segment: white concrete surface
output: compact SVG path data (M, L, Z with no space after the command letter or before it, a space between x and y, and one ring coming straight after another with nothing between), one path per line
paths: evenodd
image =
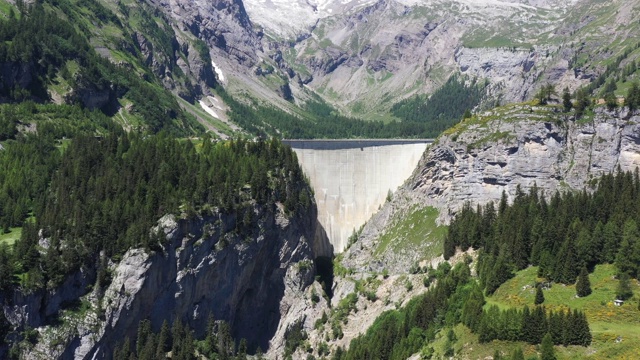
M426 143L361 147L345 149L323 150L304 148L294 148L303 169L308 177L315 192L319 221L324 228L336 253L342 252L346 246L350 235L367 221L385 201L389 190L394 191L411 175L427 146Z

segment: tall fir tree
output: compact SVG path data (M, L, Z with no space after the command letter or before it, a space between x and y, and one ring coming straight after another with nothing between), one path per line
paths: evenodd
M545 300L544 295L542 290L542 286L538 285L537 287L536 285L536 291L534 303L535 305L539 305L543 303L544 303Z
M633 296L633 292L630 283L630 277L627 273L623 273L618 276L618 284L616 290L616 295L617 299L623 300L627 300Z
M510 359L513 360L525 360L523 352L521 347L518 346L512 353Z
M589 275L586 267L583 266L577 280L576 285L576 292L578 297L584 297L590 295L592 291L590 284Z
M571 100L571 95L569 91L568 87L564 87L566 88L563 90L562 100L563 98L563 108L564 112L568 112L572 109L573 105L573 104Z
M551 336L548 332L543 338L540 347L541 356L540 357L541 360L556 360L555 349L554 351L553 342Z
M625 221L622 239L615 261L615 265L620 273L627 273L635 277L639 265L635 260L635 253L636 243L638 242L639 232L636 222L632 219Z

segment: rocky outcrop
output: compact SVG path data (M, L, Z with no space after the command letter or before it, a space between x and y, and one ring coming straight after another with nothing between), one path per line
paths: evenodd
M168 215L159 220L156 228L151 231L162 239L157 250L130 249L118 263L111 265L112 280L106 289L97 289L85 295L82 291L95 277L83 277L81 272L52 293L42 293L13 297L12 306L5 306L4 311L11 323L17 326L37 328L39 340L35 346L24 350L26 359L50 358L71 359L109 358L115 346L127 336L134 337L139 321L149 319L154 329L158 330L165 319L170 322L179 319L194 330L196 336L203 336L209 316L229 322L235 339L247 338L251 348L282 349L286 330L294 324L305 320L303 309L313 306L304 291L314 282L314 247L323 248L313 244L316 228L316 206L293 216L286 215L278 204L267 207L255 205L254 210L256 222L249 230L241 231L234 215L214 211L206 215L183 218ZM61 306L64 301L82 302L87 308L82 315ZM45 325L45 317L55 316L61 320L54 325Z
M427 204L440 209L440 220L446 222L467 200L475 205L499 200L504 190L511 200L515 195L519 186L523 192L535 185L549 196L557 190L581 189L587 185L589 180L617 170L634 171L640 164L640 115L631 116L628 111L610 112L598 107L592 121L578 120L561 115L549 118L540 118L535 114L538 110L529 108L533 115L521 114L522 120L514 121L490 120L483 124L471 125L462 132L442 137L423 157L417 171L406 185L405 189L421 196ZM527 106L516 111L527 111ZM496 114L488 113L484 115L490 117Z
M175 1L161 0L150 0L154 5L159 7L167 16L175 21L180 31L186 31L203 40L219 54L232 58L234 62L239 63L249 68L257 62L258 58L256 53L261 47L260 39L252 29L252 25L241 0L190 1L182 0Z
M549 196L558 191L583 189L600 176L618 170L633 171L640 166L640 112L630 113L627 109L610 112L603 107L597 108L592 118L576 120L572 117L547 108L524 105L513 105L487 112L463 122L439 138L424 154L412 176L384 207L365 226L355 246L346 251L344 258L347 266L371 266L376 269L391 268L406 271L414 259L407 256L408 262L393 256L373 256L371 249L375 249L381 237L398 216L402 217L410 208L430 206L439 210L438 222L446 224L465 203L484 204L491 201L498 202L504 191L511 202L519 189L524 192L535 186ZM398 264L384 264L392 259ZM374 265L373 258L383 259Z

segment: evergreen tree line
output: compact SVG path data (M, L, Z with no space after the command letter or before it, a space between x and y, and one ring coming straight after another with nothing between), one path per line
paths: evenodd
M564 312L564 310L547 312L543 306L537 306L531 310L526 306L522 309L510 309L502 311L495 305L482 312L481 320L465 323L474 332L478 334L480 343L496 340L515 341L521 341L539 345L546 333L551 334L552 342L556 345L570 345L589 346L592 340L588 322L584 313L577 310Z
M485 309L485 301L481 286L475 282L462 308L461 322L478 335L481 343L489 342L494 340L523 341L532 344L540 344L547 333L551 334L553 344L560 345L575 345L586 346L590 345L592 338L588 322L585 313L576 310L572 311L568 310L551 311L547 312L543 306L537 306L532 309L526 306L522 309L513 308L505 310L501 310L495 305Z
M531 265L539 266L539 276L565 284L574 284L582 267L592 271L597 264L614 263L620 272L636 278L640 275L640 231L637 226L640 219L640 179L637 172L621 172L605 175L598 181L594 181L595 191L556 193L548 200L534 185L527 194L518 187L512 205L508 204L505 192L496 209L493 203L474 209L467 203L452 221L444 243L444 255L446 260L455 253L457 247L464 251L470 248L481 249L478 261L478 272L481 284L488 294L492 293L516 271Z
M0 105L0 121L7 120L14 124L10 136L3 146L4 150L0 151L0 232L6 233L13 227L19 227L27 215L34 207L34 202L41 201L51 179L51 175L59 163L61 156L60 149L62 139L71 137L80 132L92 133L109 131L117 126L102 113L68 105L39 105L29 101L19 104L8 104ZM38 134L26 132L18 137L17 124L27 124L32 122L37 128Z
M47 88L60 75L73 88L68 101L74 103L82 103L82 94L88 91L109 91L111 101L102 110L110 114L117 110L117 98L126 97L133 102L133 112L141 118L151 132L168 131L178 135L182 135L200 132L204 129L194 119L183 112L176 100L170 92L135 75L131 76L131 71L113 64L107 59L97 54L85 36L78 32L72 23L46 10L40 1L29 6L20 5L20 17L11 9L8 18L0 20L0 62L6 70L2 74L9 77L0 82L0 97L15 103L31 99L43 102L50 100ZM79 66L78 71L73 75L69 69L68 61L75 61ZM0 125L0 140L6 128L12 124L2 121ZM71 14L73 14L67 1L59 0L60 5ZM107 10L111 15L108 19L118 18L97 2L92 8ZM75 23L79 25L84 23L80 20ZM30 76L26 76L23 72L28 72ZM26 84L24 79L31 79ZM84 3L96 3L90 1Z
M193 332L187 324L183 324L180 319L175 320L170 328L168 321L164 321L159 331L154 332L149 320L144 320L139 323L135 341L127 337L122 344L116 346L112 354L114 360L157 360L170 358L174 360L197 360L196 354L204 355L207 359L228 360L247 360L247 340L241 339L237 345L231 334L230 326L224 321L215 321L210 317L207 328L204 340L195 339ZM259 360L263 358L262 351L259 347L255 357Z
M0 189L7 187L7 193L18 191L21 207L4 204L1 213L15 216L11 219L20 222L31 212L36 220L24 222L22 236L10 253L11 260L2 264L2 271L21 275L21 284L31 288L56 285L62 282L66 275L84 266L95 268L101 250L107 257L116 258L132 247L142 247L152 250L157 249L160 239L151 237L148 232L158 219L165 214L185 212L190 214L215 208L235 216L235 226L224 231L251 231L255 203L275 211L275 203L282 203L287 211L293 214L312 205L312 195L293 151L276 140L254 142L240 139L216 144L206 137L198 149L191 141L176 140L164 133L152 137L113 129L105 136L77 135L62 154L42 135L30 135L15 143L20 153L9 157L13 162L4 163L5 155L14 151L13 142L0 155L0 166L9 170L0 174ZM14 276L2 280L4 289L11 289L17 282ZM42 237L48 239L48 248L42 249L38 243ZM25 181L22 187L10 188L21 181ZM43 155L33 156L39 150ZM34 173L35 179L27 178Z
M433 93L429 98L425 99L421 96L417 96L399 102L393 105L391 109L392 114L405 122L413 124L424 124L425 128L421 134L425 137L435 137L445 130L456 124L464 116L465 112L474 109L480 102L484 95L484 84L480 84L473 81L468 86L465 82L465 79L454 74L444 85Z
M632 46L628 46L623 53L617 56L614 61L608 64L604 72L588 85L585 88L586 92L590 94L594 93L596 89L604 85L609 78L622 78L623 81L637 70L637 65L635 61L631 61L624 67L620 67L621 62L627 58L631 53L640 47L640 42L639 42ZM574 58L569 66L572 67L576 60Z
M443 87L439 89L428 99L419 96L399 102L392 107L392 113L402 120L385 123L378 121L368 121L342 116L330 106L320 99L308 102L305 109L311 114L311 118L304 119L275 108L261 105L251 106L243 104L221 90L221 96L232 109L230 116L232 121L251 133L264 137L271 136L293 139L326 138L433 138L460 120L466 111L478 105L484 94L484 87L475 83L468 86L458 76L453 76ZM451 106L454 102L458 106Z
M424 294L413 299L403 308L399 310L388 311L380 315L366 333L352 340L347 351L337 348L331 359L345 360L388 359L405 359L416 353L427 344L435 339L436 333L445 325L453 326L461 321L461 311L475 283L470 276L470 269L466 263L460 263L451 270L447 267L443 267L444 271L439 271L440 276L436 284Z
M311 114L311 118L302 118L273 107L258 105L250 106L237 101L223 91L218 90L227 105L231 108L230 119L250 133L263 137L273 136L278 138L297 139L332 138L414 138L424 136L436 137L438 133L424 134L425 123L423 124L404 122L396 122L384 123L380 121L367 121L343 116L338 114L335 110L325 103L321 102L311 102L307 105L307 109Z

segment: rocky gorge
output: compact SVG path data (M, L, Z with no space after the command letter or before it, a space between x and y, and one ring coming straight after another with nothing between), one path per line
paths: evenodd
M196 336L203 336L209 317L229 322L234 338L246 338L255 351L256 346L273 352L282 351L285 334L292 325L306 321L305 309L312 307L306 293L314 280L316 251L314 241L316 226L316 211L314 206L307 211L289 217L276 205L272 208L255 206L256 225L248 232L237 231L237 219L232 215L214 212L207 215L184 217L168 215L160 219L151 233L160 240L158 250L130 249L119 262L109 264L110 282L104 289L97 284L95 269L84 269L70 278L58 288L33 292L16 291L10 299L3 299L5 316L15 327L34 330L40 339L34 346L27 341L20 344L24 359L69 359L110 358L114 349L127 336L134 339L139 322L147 319L157 331L165 319L170 322L180 320L194 330Z

